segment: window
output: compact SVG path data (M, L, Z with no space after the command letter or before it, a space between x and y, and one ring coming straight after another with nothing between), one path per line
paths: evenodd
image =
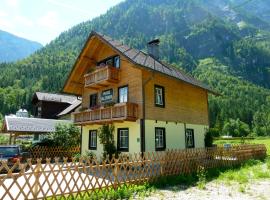
M120 58L121 57L117 56L115 57L114 58L114 67L119 68L120 68Z
M128 86L123 86L125 87L120 87L118 90L118 102L121 103L128 102Z
M195 147L194 138L194 130L192 129L186 129L186 148L194 148Z
M155 91L155 105L159 107L165 107L165 103L164 92L164 87L156 85L155 85L154 89L155 87L154 93Z
M112 66L116 68L120 68L120 56L113 56L108 58L107 58L103 60L98 63L98 66L103 66L107 65Z
M89 133L89 149L96 150L97 148L97 130L90 130Z
M98 95L96 94L91 94L90 97L90 108L97 106L97 101Z
M38 118L41 118L42 110L41 106L38 106L36 110L36 114Z
M128 151L129 147L129 129L127 128L119 128L118 131L118 138L117 136L118 141L117 143L118 151Z
M165 128L155 128L155 147L156 151L165 150L166 148L166 141L165 132Z

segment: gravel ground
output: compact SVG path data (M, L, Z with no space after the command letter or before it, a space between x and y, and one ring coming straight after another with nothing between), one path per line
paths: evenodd
M264 179L266 180L255 181L251 184L252 183L245 185L241 185L237 183L230 183L230 185L223 183L214 181L207 183L205 189L198 189L198 187L192 187L186 188L183 186L176 186L160 190L156 190L152 195L143 199L150 200L157 200L164 199L168 200L172 199L191 200L258 200L270 200L270 179Z

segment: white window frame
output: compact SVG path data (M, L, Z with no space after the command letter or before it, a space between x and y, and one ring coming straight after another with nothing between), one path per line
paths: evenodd
M128 86L122 86L124 87L119 87L118 91L119 95L118 93L119 97L118 96L119 99L119 103L124 103L128 102Z
M161 107L165 107L165 100L164 87L157 85L154 86L155 90L154 89L155 93L154 91L155 98L155 105Z
M157 127L155 129L155 149L158 150L164 150L166 147L166 141L165 128Z
M129 147L129 129L125 128L121 129L121 127L118 131L118 150L121 151L128 151ZM125 140L126 142L124 145L122 141Z
M189 148L194 148L195 146L195 139L194 130L192 129L186 129L186 147Z
M97 130L90 130L89 133L89 149L96 149L97 147ZM95 136L93 137L94 134L92 133L95 133Z

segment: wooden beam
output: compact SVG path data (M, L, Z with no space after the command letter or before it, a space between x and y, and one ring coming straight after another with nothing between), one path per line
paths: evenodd
M86 55L82 56L82 58L87 60L88 63L96 64L97 62L97 61L90 57Z
M80 87L84 86L84 84L79 82L71 81L70 84L79 86Z

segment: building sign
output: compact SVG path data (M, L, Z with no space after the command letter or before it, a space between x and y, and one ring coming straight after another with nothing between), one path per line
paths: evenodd
M107 103L112 101L113 99L113 89L109 89L109 90L102 91L101 96L101 102L103 103Z

